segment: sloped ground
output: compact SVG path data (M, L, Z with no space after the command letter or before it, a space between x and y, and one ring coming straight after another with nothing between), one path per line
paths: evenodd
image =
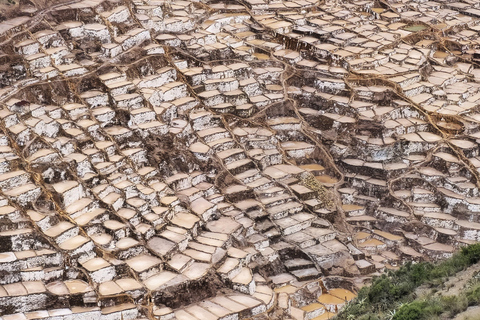
M0 315L31 319L51 317L194 319L267 318L322 319L331 317L354 295L357 279L400 267L405 261L442 260L451 256L456 249L479 240L479 182L477 49L479 3L336 1L113 1L87 0L48 4L30 3L19 7L18 15L1 23L0 118L0 238Z

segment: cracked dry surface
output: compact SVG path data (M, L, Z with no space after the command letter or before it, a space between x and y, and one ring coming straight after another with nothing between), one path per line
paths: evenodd
M0 35L0 316L3 320L44 319L66 320L77 319L122 320L145 319L329 319L352 298L363 280L409 261L436 260L450 257L457 248L480 240L479 153L479 54L480 6L477 1L392 1L240 0L236 1L88 0L80 1L31 1L3 8Z

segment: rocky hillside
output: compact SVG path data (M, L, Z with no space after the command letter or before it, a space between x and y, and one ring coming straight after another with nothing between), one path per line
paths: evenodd
M363 320L391 319L396 320L427 320L438 319L473 320L479 319L480 313L480 245L476 244L464 248L451 258L436 264L429 263L407 264L396 271L392 271L375 278L372 284L361 289L357 298L349 303L335 319L340 320L358 319Z

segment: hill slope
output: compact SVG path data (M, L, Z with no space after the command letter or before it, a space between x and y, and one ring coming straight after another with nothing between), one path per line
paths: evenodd
M480 305L480 243L463 248L451 258L437 264L427 262L415 264L409 263L403 266L399 270L390 272L374 279L373 283L369 286L361 289L357 298L349 304L345 308L335 319L348 320L352 319L363 320L391 319L397 320L446 319L472 319L479 314L478 310L467 308Z

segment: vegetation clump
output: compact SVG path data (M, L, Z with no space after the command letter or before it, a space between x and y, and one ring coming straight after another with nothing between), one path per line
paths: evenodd
M428 296L417 297L415 291L422 285L426 285L432 288L441 287L448 278L480 261L480 244L475 244L463 248L451 258L436 264L428 262L414 263L409 262L396 271L389 271L381 276L374 278L372 284L361 289L356 299L351 302L337 315L336 320L378 320L382 319L401 320L415 320L449 318L467 309L467 306L480 305L480 277L474 277L470 282L467 289L457 296L437 296L433 290Z

